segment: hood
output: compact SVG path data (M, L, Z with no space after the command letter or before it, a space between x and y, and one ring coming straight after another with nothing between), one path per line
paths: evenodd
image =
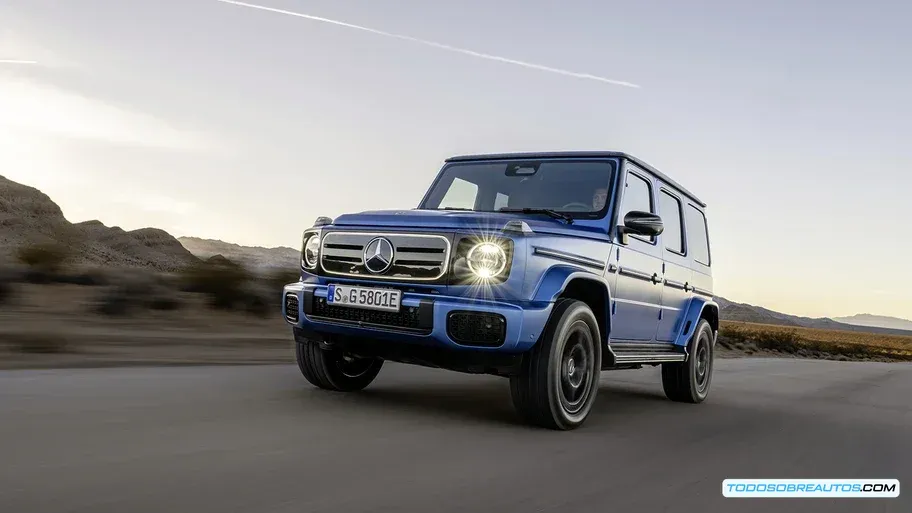
M332 224L339 227L381 227L477 231L490 230L500 230L509 220L518 219L525 221L536 233L566 234L593 231L593 227L577 223L569 225L562 220L553 219L544 215L533 214L434 210L419 210L379 210L340 215Z

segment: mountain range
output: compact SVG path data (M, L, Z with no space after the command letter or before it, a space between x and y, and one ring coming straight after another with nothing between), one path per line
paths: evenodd
M876 315L864 313L846 317L837 317L833 319L839 322L859 326L869 326L882 327L900 330L912 331L912 321L900 318Z
M12 261L21 247L37 243L57 243L70 248L75 263L120 267L147 268L162 271L174 271L200 260L205 260L218 255L256 270L283 269L298 269L301 250L289 247L250 247L217 240L188 237L175 238L164 230L149 228L127 231L116 226L108 227L99 221L88 221L74 224L66 220L59 206L38 189L17 183L0 176L0 263ZM801 327L890 334L912 335L912 320L866 314L837 318L813 318L790 315L754 305L732 301L722 297L717 297L722 319L727 320Z
M858 318L867 319L870 324L861 324L856 321L851 323L827 317L816 318L797 316L774 311L760 306L734 302L717 295L716 300L720 307L720 317L725 320L821 329L912 336L912 321L896 318L863 314L855 316L839 318L852 320ZM911 326L904 329L904 324Z
M297 269L300 257L300 250L288 247L276 247L272 248L243 246L218 240L189 237L179 237L178 240L181 245L197 257L204 259L219 255L250 268L257 269L286 268Z

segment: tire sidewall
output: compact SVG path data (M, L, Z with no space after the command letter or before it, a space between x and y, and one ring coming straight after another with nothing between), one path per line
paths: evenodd
M701 320L694 335L692 342L690 362L687 369L691 392L694 399L698 402L702 402L708 395L711 389L714 366L714 348L712 330L708 322L704 320ZM701 391L697 376L698 353L703 345L707 352L707 362L705 386Z
M332 351L328 351L321 348L319 351L322 357L325 373L328 379L336 389L344 391L357 390L365 387L375 379L383 365L383 361L379 359L370 359L367 368L356 375L350 375L344 372L340 367L340 361L343 357L343 352L336 350Z
M592 408L598 391L602 356L599 332L597 321L589 306L580 301L573 301L562 313L556 323L553 331L548 358L548 376L547 380L548 398L552 416L559 426L566 428L579 426L584 422ZM589 394L581 409L573 415L565 409L560 397L560 377L563 352L568 342L568 336L580 323L589 328L592 358L588 365L588 371L592 377L589 386Z
M341 357L341 352L322 349L316 341L304 340L297 340L296 346L296 358L300 371L311 384L321 388L338 391L353 391L362 389L371 383L377 377L384 363L383 359L372 359L367 369L357 375L347 375L336 365Z

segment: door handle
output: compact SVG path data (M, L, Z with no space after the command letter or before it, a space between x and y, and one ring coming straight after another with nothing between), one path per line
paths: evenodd
M652 280L653 284L656 284L660 282L661 281L659 278L657 273L654 273L652 276Z
M688 285L690 284L686 282L684 285L684 291L689 293L692 288Z

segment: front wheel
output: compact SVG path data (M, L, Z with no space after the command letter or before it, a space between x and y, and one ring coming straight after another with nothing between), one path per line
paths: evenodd
M338 349L328 350L321 348L318 342L305 339L299 339L296 344L296 359L300 370L306 379L313 385L323 389L348 392L361 390L368 386L377 376L383 364L383 360L375 358L358 358Z
M668 363L662 364L662 376L663 388L667 398L677 402L699 403L704 401L709 393L712 377L714 359L713 332L708 322L704 319L700 319L690 343L688 360L684 362Z
M515 408L526 421L532 424L556 430L574 429L582 425L592 408L598 391L602 359L599 329L596 319L589 306L579 300L561 299L556 303L548 324L538 343L524 356L522 369L519 374L510 378L511 395Z

